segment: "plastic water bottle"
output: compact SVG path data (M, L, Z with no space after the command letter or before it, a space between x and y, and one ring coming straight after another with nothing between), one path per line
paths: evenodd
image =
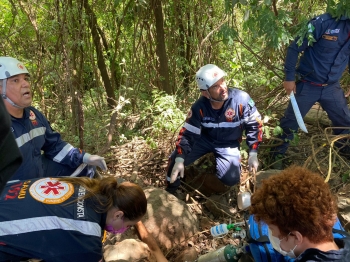
M232 224L221 224L213 227L211 227L210 231L212 236L214 237L218 237L224 235L228 233L228 231L234 228L234 225Z
M238 262L240 257L243 253L242 249L241 248L237 248L232 245L228 245L223 247L219 249L206 254L199 257L196 261L199 262Z
M248 208L251 204L251 194L248 192L239 192L237 198L237 204L239 209L244 209Z

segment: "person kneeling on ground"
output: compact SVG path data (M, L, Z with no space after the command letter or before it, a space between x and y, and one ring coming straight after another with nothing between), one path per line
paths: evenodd
M174 194L181 183L179 179L184 177L184 168L207 153L213 153L216 161L216 175L222 183L228 186L232 186L240 182L241 166L240 146L244 132L246 136L246 142L249 148L249 155L248 162L249 168L257 170L259 164L257 156L258 147L262 139L262 124L261 117L256 107L254 102L247 93L236 88L228 88L225 79L226 73L216 65L208 64L199 69L196 74L196 80L201 96L191 107L184 125L180 131L176 144L176 148L169 158L169 162L166 175L168 192Z
M321 176L305 168L296 166L292 166L280 173L262 181L262 186L252 195L251 202L250 213L254 214L256 222L263 221L269 226L269 239L274 249L285 256L296 258L295 262L314 261L350 261L350 238L338 239L333 239L332 229L337 217L337 203L336 199L332 194L327 183L325 183Z
M141 187L129 182L118 183L115 178L109 177L98 180L84 177L80 178L70 178L46 178L18 181L10 181L5 188L0 198L0 261L22 261L28 259L35 258L50 262L73 261L96 262L102 259L102 238L103 230L113 233L124 233L129 227L136 225L142 240L148 245L159 261L166 261L155 241L145 228L140 220L145 215L147 208L147 199Z

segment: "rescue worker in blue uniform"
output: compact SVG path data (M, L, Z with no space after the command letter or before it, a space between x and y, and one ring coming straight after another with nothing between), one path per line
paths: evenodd
M141 187L129 182L118 183L114 177L107 177L100 180L85 177L73 178L68 177L52 178L46 177L27 180L15 181L9 181L0 197L0 261L22 261L34 258L50 262L75 262L79 261L90 262L99 262L102 257L102 234L104 229L113 234L125 232L131 226L136 225L140 228L141 218L145 215L147 208L147 199Z
M104 158L97 155L91 155L77 148L62 140L60 134L53 131L48 121L42 113L33 107L31 107L32 97L29 80L29 73L25 66L15 58L9 57L0 57L0 92L7 110L11 117L12 124L11 129L23 157L22 164L13 175L12 179L29 179L39 177L43 177L45 173L51 176L86 176L93 177L97 165L105 171L107 168ZM43 151L43 156L40 152Z
M287 94L294 92L302 117L304 117L313 105L318 102L327 113L334 127L350 127L350 113L344 93L340 85L339 81L346 67L349 63L350 49L350 19L344 16L337 18L332 17L330 14L326 13L311 20L308 25L308 34L312 34L315 40L314 44L310 45L306 36L299 47L297 38L288 48L285 64L285 80L283 84ZM282 161L277 161L282 159L289 145L289 141L293 139L293 132L297 132L298 124L290 102L283 116L279 122L284 132L281 137L285 142L274 150L274 158L277 163L274 167L278 169L282 169ZM334 129L334 135L348 133L348 130L340 129ZM300 58L298 67L296 69L299 53L303 53Z
M180 177L184 177L184 167L190 164L202 156L212 151L216 159L216 176L226 185L231 186L240 182L240 178L241 168L240 145L242 138L243 132L245 132L246 138L246 142L249 148L249 156L248 163L249 167L257 170L259 164L257 156L258 146L262 139L262 124L261 117L255 106L254 102L246 92L233 88L228 88L224 79L226 73L214 64L207 64L199 69L196 74L196 81L200 90L202 95L192 106L188 113L186 121L179 134L176 144L176 150L170 155L167 173L168 186L166 190L171 193L175 193L176 189L180 186Z

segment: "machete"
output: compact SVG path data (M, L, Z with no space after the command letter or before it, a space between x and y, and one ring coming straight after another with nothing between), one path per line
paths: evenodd
M305 125L302 117L297 103L294 94L293 90L290 94L290 99L293 109L295 116L297 120L298 126L299 124L300 129L306 133L308 133L307 129Z

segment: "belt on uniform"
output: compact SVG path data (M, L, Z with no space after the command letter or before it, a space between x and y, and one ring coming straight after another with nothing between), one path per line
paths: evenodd
M325 87L326 86L330 85L326 83L322 84L317 83L305 80L299 80L302 82L308 83L312 85Z

